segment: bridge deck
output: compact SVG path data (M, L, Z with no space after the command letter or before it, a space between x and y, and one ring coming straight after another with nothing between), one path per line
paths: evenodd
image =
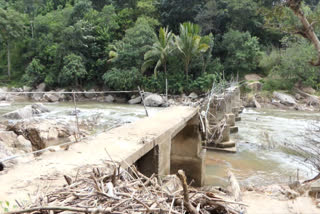
M173 107L163 110L151 117L142 119L132 124L127 124L96 136L90 140L72 145L68 151L60 151L46 154L28 163L22 163L9 170L7 174L0 175L0 182L1 186L0 197L0 201L19 198L25 198L27 193L33 194L33 192L38 187L50 185L50 190L63 181L63 174L75 175L78 168L86 166L103 166L104 161L111 161L109 155L112 157L113 161L119 162L124 166L133 164L156 145L164 138L169 136L173 136L185 127L187 122L197 114L198 110L195 108L179 106L181 107Z

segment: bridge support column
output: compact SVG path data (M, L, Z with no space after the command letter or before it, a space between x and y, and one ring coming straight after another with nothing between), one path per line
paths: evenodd
M158 170L158 175L161 176L170 174L171 158L171 136L167 136L166 139L162 140L164 141L158 145L159 147L159 158L158 165L159 163Z
M201 134L199 128L199 124L200 122L197 114L193 119L189 121L185 128L180 131L176 136L173 136L171 146L171 166L170 168L171 174L176 173L180 169L184 170L189 181L194 180L194 186L200 186L204 185L205 173L205 156L206 150L202 149Z

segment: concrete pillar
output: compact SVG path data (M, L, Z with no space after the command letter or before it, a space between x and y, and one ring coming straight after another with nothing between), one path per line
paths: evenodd
M214 115L215 115L217 120L220 121L224 118L225 113L227 113L227 103L225 99L223 98L216 98L214 101L216 105L216 111Z
M202 149L201 140L201 136L199 128L199 117L195 116L192 120L190 120L184 129L180 131L177 135L172 137L171 144L171 166L170 168L171 174L175 174L180 169L184 170L189 181L194 180L194 186L203 186L205 177L205 156L206 150Z
M159 153L158 170L158 175L161 176L170 174L171 158L171 136L167 136L167 137L163 142L158 145L159 149Z
M234 126L235 126L235 115L232 113L224 115L226 116L226 120L227 124L231 126L231 127Z
M171 147L171 136L167 136L162 137L164 138L160 140L160 143L147 153L139 159L136 163L136 165L139 171L145 175L149 177L154 173L158 175L158 176L162 176L170 174L170 169L171 161L170 163Z
M139 159L136 163L137 168L140 172L149 177L153 174L153 173L158 174L159 168L159 146L155 146L155 147Z
M222 142L225 142L230 140L230 126L228 125L226 125L222 132Z

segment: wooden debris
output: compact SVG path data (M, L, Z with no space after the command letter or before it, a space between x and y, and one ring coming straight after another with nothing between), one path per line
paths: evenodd
M136 167L130 167L129 171L122 169L118 171L113 168L95 169L91 173L89 170L78 173L77 178L67 177L74 181L69 183L66 175L64 176L69 185L65 185L51 192L39 194L35 196L32 204L20 206L20 211L9 212L6 214L23 213L43 214L60 213L102 213L106 214L113 213L166 213L175 214L186 213L197 214L199 213L240 214L242 211L235 208L240 205L245 206L243 203L227 200L213 193L188 187L185 174L182 170L178 171L177 176L172 175L160 182L155 174L149 178L143 175L134 168ZM180 180L183 185L169 191L165 191L167 184L172 178Z
M68 185L71 185L73 182L71 177L67 175L64 175L64 177Z
M198 214L198 212L192 204L190 203L189 196L188 186L186 182L186 178L185 174L183 170L179 170L177 174L177 175L181 181L183 188L184 201L184 205L187 209L189 213L194 214Z

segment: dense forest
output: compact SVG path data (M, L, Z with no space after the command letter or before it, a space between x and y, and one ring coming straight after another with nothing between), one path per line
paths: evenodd
M112 0L0 0L0 83L15 86L29 85L33 87L44 81L49 88L78 88L82 89L101 88L116 90L134 90L139 85L147 90L161 92L165 91L165 81L167 77L170 93L201 92L208 90L214 81L241 77L249 73L257 73L264 76L264 90L290 89L296 83L316 88L320 87L319 67L311 65L311 61L316 57L316 50L310 41L299 34L301 23L291 10L283 5L283 1L259 0ZM317 34L320 16L320 6L317 0L303 1L302 8Z

